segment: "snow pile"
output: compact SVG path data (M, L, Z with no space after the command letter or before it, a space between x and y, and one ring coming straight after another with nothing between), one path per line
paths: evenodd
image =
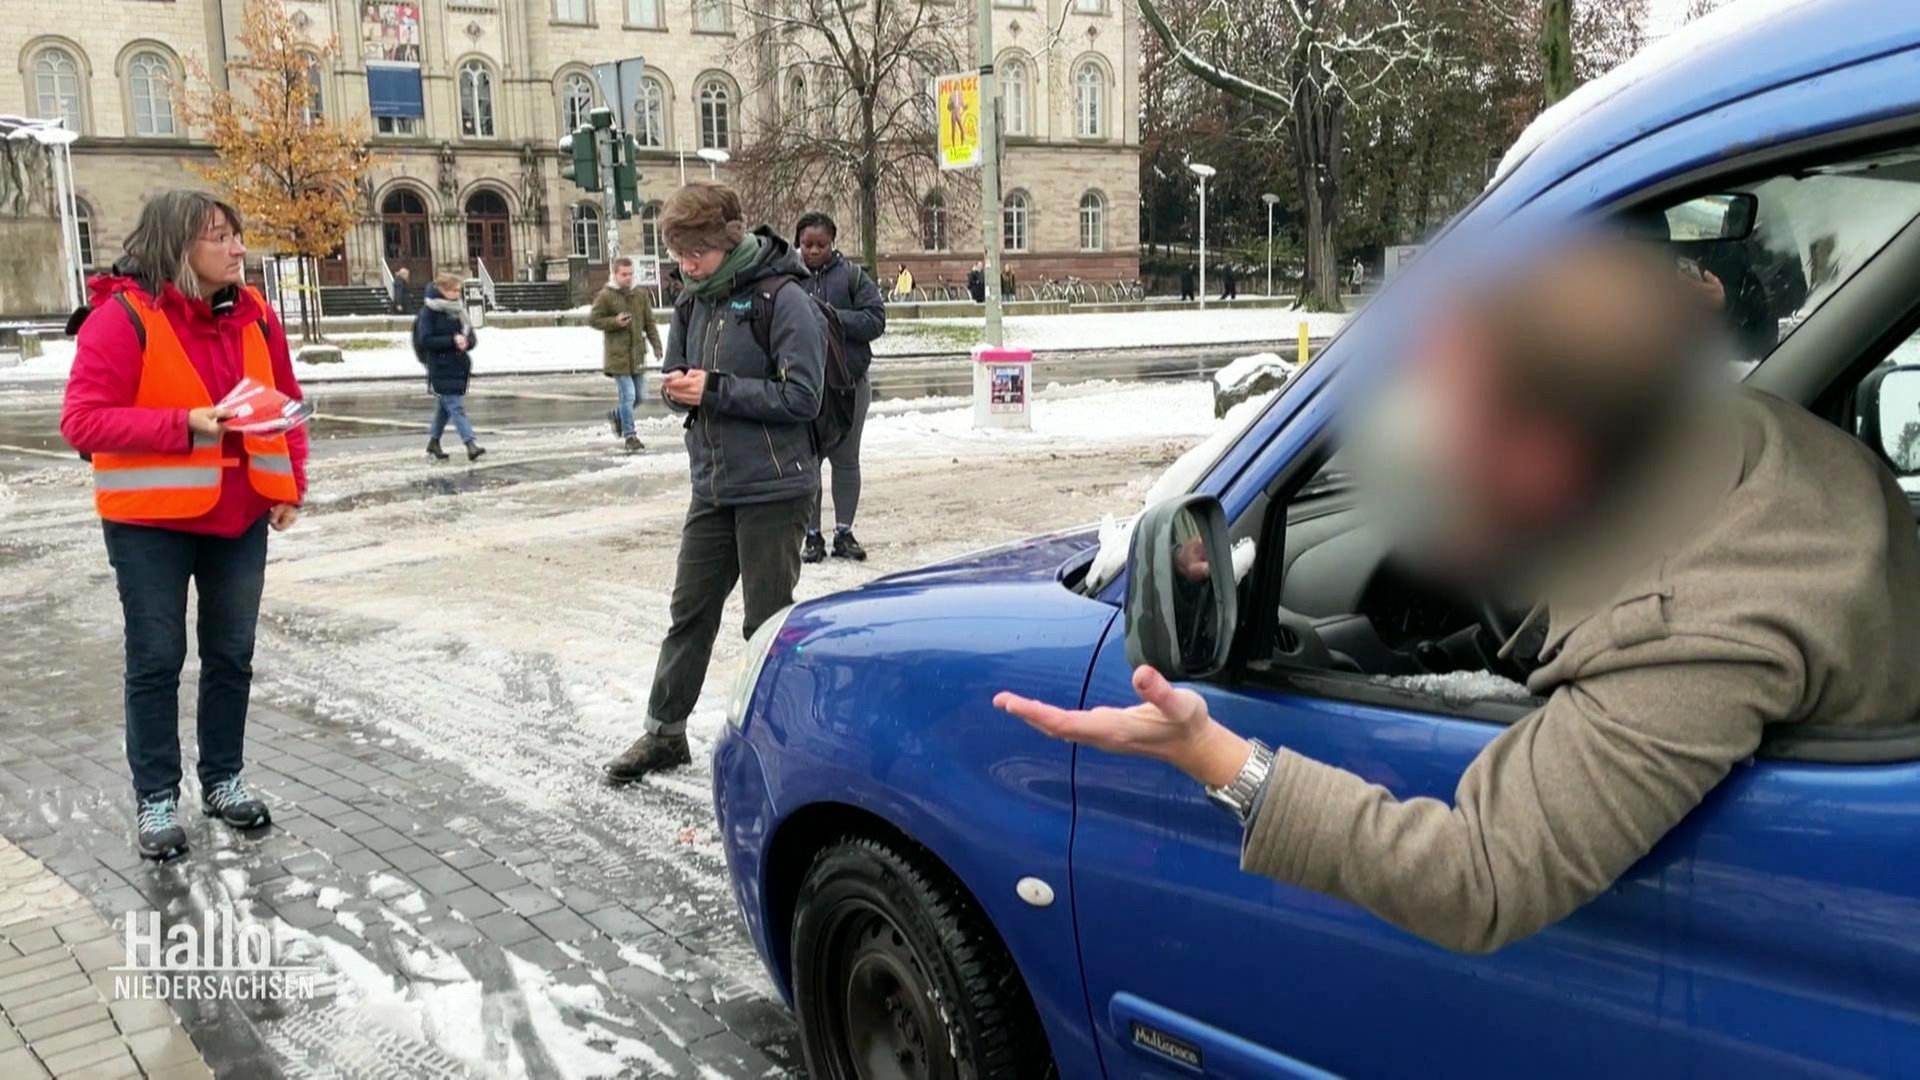
M1482 702L1496 702L1518 704L1532 704L1535 699L1525 686L1505 677L1486 671L1463 671L1444 674L1407 676L1378 676L1374 681L1385 686L1439 699L1450 705L1459 706Z
M1278 370L1290 377L1296 365L1281 358L1277 353L1266 352L1238 357L1215 373L1213 377L1214 384L1221 389L1229 389L1240 385L1253 376L1263 371Z

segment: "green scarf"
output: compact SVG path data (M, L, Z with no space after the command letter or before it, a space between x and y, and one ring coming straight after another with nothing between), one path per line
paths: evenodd
M717 270L711 275L703 279L688 278L686 287L696 299L710 301L726 298L733 292L736 277L756 261L760 254L762 241L758 235L749 233L725 258Z

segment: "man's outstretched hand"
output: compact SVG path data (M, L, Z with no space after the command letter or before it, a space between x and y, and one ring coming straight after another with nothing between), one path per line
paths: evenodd
M1173 686L1154 668L1142 665L1134 671L1132 683L1143 704L1125 708L1102 707L1089 710L1068 710L1003 691L995 696L993 705L1023 720L1044 734L1105 750L1163 760L1207 786L1225 786L1235 779L1252 751L1247 741L1210 718L1204 698L1194 691Z

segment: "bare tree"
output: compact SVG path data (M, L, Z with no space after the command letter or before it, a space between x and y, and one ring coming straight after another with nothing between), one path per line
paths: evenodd
M1139 0L1142 16L1176 61L1212 87L1267 108L1279 124L1291 127L1295 180L1306 214L1306 275L1296 305L1309 310L1341 311L1336 234L1341 215L1348 114L1354 106L1402 85L1391 78L1400 67L1433 61L1431 35L1409 11L1410 0L1258 0L1252 5L1213 0L1184 35L1169 26L1154 0Z
M836 205L851 193L865 265L876 267L882 207L904 220L918 220L926 197L941 182L935 150L935 107L928 82L935 75L964 69L973 8L945 0L775 0L736 7L752 30L737 50L756 84L747 96L759 99L761 116L747 145L735 155L749 203L789 222L798 211ZM947 187L978 186L972 173L954 173Z

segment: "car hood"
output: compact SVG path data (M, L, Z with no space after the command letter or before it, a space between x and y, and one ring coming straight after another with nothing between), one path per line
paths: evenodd
M878 578L868 584L866 588L917 587L951 584L1048 580L1057 578L1066 564L1090 552L1097 545L1097 529L1092 526L1082 526L1070 530L1028 538L984 549L923 567Z

